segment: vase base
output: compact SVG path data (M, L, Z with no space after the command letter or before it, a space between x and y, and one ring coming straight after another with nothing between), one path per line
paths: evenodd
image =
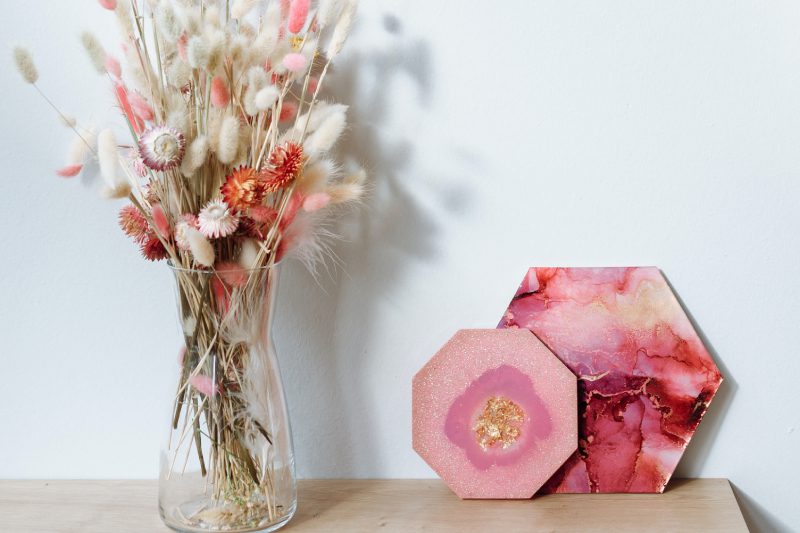
M160 508L161 519L170 529L183 533L214 533L218 532L233 533L268 533L276 531L286 525L292 518L296 510L296 504L276 518L270 521L266 517L256 525L214 524L195 519L188 518L197 515L207 504L206 499L193 502L188 502L173 509L171 515L167 514L164 509Z

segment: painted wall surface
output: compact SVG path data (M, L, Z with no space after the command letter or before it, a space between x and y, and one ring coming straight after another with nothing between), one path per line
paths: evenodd
M426 477L434 474L410 447L410 377L459 327L494 327L528 266L656 265L663 270L699 327L727 380L678 470L681 476L730 477L751 526L760 531L800 530L800 510L796 501L800 416L796 403L800 337L800 242L800 4L788 1L542 1L526 2L367 0L347 52L334 71L330 95L350 104L352 125L341 148L370 169L374 192L364 208L340 223L347 237L333 247L343 266L315 279L296 264L284 267L277 337L295 434L299 473L305 477ZM32 89L20 82L7 53L0 75L1 333L0 478L155 478L159 448L165 429L178 343L170 276L165 266L147 264L115 225L117 205L98 199L96 179L61 180L52 173L64 160L70 136ZM0 28L3 45L28 44L38 60L42 87L68 112L98 121L114 116L109 90L84 57L76 34L93 27L108 47L115 47L115 24L94 0L4 2Z

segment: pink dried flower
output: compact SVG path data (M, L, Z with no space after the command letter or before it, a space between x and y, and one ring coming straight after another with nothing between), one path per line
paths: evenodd
M303 54L299 53L290 53L283 57L282 63L284 67L288 70L292 72L299 72L304 70L306 66L307 62L306 58Z
M198 229L199 225L198 218L196 214L189 213L181 215L180 220L185 222L195 229Z
M112 11L116 9L117 4L117 0L98 0L100 5L104 8Z
M137 117L130 103L127 90L121 83L115 83L114 87L116 96L122 110L135 133L140 136L143 131L144 125L141 119Z
M245 216L241 216L238 231L243 235L252 239L258 240L260 241L266 239L269 230L270 224L265 224L257 221L252 218Z
M211 101L214 106L218 108L226 108L230 100L230 93L224 80L218 76L216 76L212 79L211 90Z
M288 28L291 33L297 34L303 29L308 13L310 5L310 0L292 0L289 10L288 21Z
M144 197L150 204L159 203L160 200L154 189L152 185L152 178L143 188Z
M183 345L179 350L178 359L178 363L181 368L184 364L185 359L188 351L186 345Z
M154 117L153 109L148 102L137 93L134 92L129 94L129 101L136 115L144 121L152 121Z
M301 169L303 164L303 147L293 142L288 142L281 146L275 147L269 158L269 168L263 171L266 181L266 190L269 192L275 192L282 189L294 181Z
M111 55L107 55L105 61L105 67L108 72L116 78L120 80L122 75L121 71L121 67L119 61Z
M280 111L279 120L282 122L290 120L296 115L298 108L297 104L291 101L284 101Z
M165 212L160 204L154 204L152 207L152 214L154 223L156 228L160 234L163 238L167 238L171 235L171 231Z
M298 219L288 227L283 229L284 233L277 250L276 261L279 262L284 259L287 255L291 254L304 261L303 257L303 253L295 253L301 250L318 250L308 255L308 261L311 262L311 256L316 255L322 250L317 237L317 229L310 217L303 217Z
M286 230L294 221L298 211L302 205L304 196L299 191L295 191L290 198L283 213L279 226L282 231Z
M215 305L217 312L221 315L227 314L230 308L230 293L229 291L219 277L215 276L211 278L211 287L214 297Z
M220 262L215 265L215 270L224 283L233 287L242 287L247 283L248 277L248 272L237 263L233 262Z
M129 151L128 156L131 166L136 174L140 177L144 177L148 174L148 169L139 153L138 149L133 148Z
M303 209L307 212L312 212L317 211L324 208L329 204L331 199L330 195L324 192L312 194L304 199L303 204Z
M156 126L147 130L139 139L139 152L145 164L153 170L164 171L171 169L179 165L183 158L185 150L185 139L182 133L176 129L166 126Z
M141 252L146 259L152 261L157 261L165 259L168 257L168 252L160 240L154 235L150 234L141 246Z
M228 236L234 232L238 226L239 220L236 216L232 214L230 209L226 203L220 200L212 200L201 210L198 216L199 231L207 238L216 238Z
M260 205L258 206L251 207L249 211L249 216L255 221L264 224L270 224L277 219L277 211L272 207Z
M218 390L217 384L208 376L204 374L197 374L190 377L189 382L197 391L207 396L214 396L217 394Z
M187 46L188 44L188 36L185 32L177 41L177 47L179 56L184 62L188 64Z
M142 243L148 238L149 228L147 221L138 208L133 205L127 205L120 210L119 217L119 224L125 234L132 238L138 243Z
M74 177L78 175L83 168L83 164L74 164L72 165L68 165L61 168L56 171L56 174L61 177L68 178Z

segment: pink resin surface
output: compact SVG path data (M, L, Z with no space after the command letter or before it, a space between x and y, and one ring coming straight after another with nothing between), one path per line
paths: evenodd
M640 268L533 268L529 270L498 327L530 330L578 376L579 408L579 449L544 486L541 492L662 492L722 380L721 375L687 316L658 269Z
M448 341L415 376L413 382L413 447L460 498L530 498L577 449L577 379L536 337L526 330L461 330ZM487 403L494 399L512 404L518 417L511 422L513 438L481 445L479 430L481 421L487 421ZM497 420L489 416L490 423Z

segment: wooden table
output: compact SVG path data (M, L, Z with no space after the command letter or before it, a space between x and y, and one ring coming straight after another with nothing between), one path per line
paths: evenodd
M673 480L664 495L551 495L523 501L460 501L440 480L308 480L300 482L298 512L284 531L291 533L314 532L436 532L599 531L620 532L662 531L745 532L747 528L728 481L724 479ZM165 532L169 530L161 524L156 507L157 484L153 481L0 481L0 531L11 533L45 532L116 533Z

